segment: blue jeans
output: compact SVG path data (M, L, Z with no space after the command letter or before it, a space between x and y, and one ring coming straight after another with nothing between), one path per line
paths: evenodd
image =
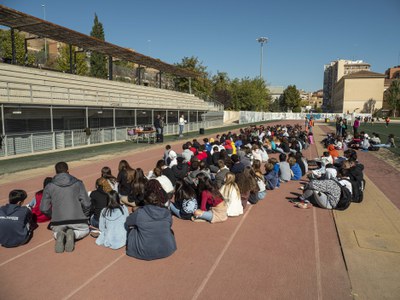
M202 215L197 218L200 219L201 219L211 222L212 218L213 218L213 214L211 210L207 210L209 211L204 211Z
M179 134L180 136L183 135L184 125L179 125Z
M179 218L181 218L180 212L179 208L178 210L172 202L169 207L172 213Z
M94 227L99 228L99 221L95 219L95 217L93 214L90 219L90 225Z

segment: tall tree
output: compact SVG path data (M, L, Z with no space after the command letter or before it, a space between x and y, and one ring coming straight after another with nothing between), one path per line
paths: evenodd
M65 45L60 48L59 54L56 60L56 63L55 68L60 71L69 72L70 70L70 55L69 46ZM75 65L76 70L76 74L81 75L87 75L88 71L88 66L86 60L86 54L82 52L80 52L75 55L76 59L76 63L75 64L74 57L73 55L73 62ZM78 48L74 47L73 46L73 54L77 49Z
M269 105L271 101L269 90L266 88L264 80L258 79L260 78L254 79L245 78L243 79L234 79L231 84L232 96L232 109L235 110L260 111L264 111L268 110Z
M396 115L396 111L400 108L400 80L393 80L390 86L385 93L385 97L393 113L393 117L397 116Z
M176 63L175 65L180 68L186 69L192 71L196 72L200 75L196 78L192 78L191 81L192 93L197 96L203 99L209 99L211 94L211 82L208 77L209 75L207 71L207 67L202 64L197 57L184 57L180 63ZM189 92L189 78L175 77L174 82L177 90L183 92Z
M25 39L24 35L14 30L15 47L16 59L16 63L20 65L24 65L26 64L31 65L35 62L35 58L33 54L29 53L28 52L27 61L25 61L25 49L24 42L25 44ZM0 30L0 56L8 60L12 61L12 49L11 34L11 30Z
M296 112L301 111L300 105L301 103L301 99L300 94L295 85L289 85L284 91L282 95L282 100L281 104L282 108L286 111L289 110L294 111Z
M212 99L217 101L224 105L225 109L229 110L231 107L232 96L231 89L231 82L226 72L218 72L217 75L213 76L211 82L212 80Z
M92 52L90 58L90 75L94 77L101 78L107 78L108 73L106 63L107 65L107 60L106 56L100 53ZM105 36L103 27L102 23L98 20L97 14L95 14L94 23L92 30L90 34L91 36L103 41L105 40Z

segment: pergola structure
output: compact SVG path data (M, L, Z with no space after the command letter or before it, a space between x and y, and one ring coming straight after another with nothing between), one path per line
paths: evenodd
M191 94L191 78L199 77L198 73L180 68L157 59L141 54L130 49L124 48L96 38L78 32L33 16L21 12L2 5L0 5L0 25L8 26L11 30L12 54L12 63L16 64L16 56L14 30L24 31L42 38L49 38L69 45L70 55L70 73L73 73L74 69L72 47L76 46L86 51L95 52L108 56L109 66L109 80L112 80L113 76L112 70L113 58L117 58L123 60L136 63L140 66L144 66L159 70L160 74L159 79L159 84L161 88L161 77L162 73L168 73L182 77L187 77L189 80L189 91Z

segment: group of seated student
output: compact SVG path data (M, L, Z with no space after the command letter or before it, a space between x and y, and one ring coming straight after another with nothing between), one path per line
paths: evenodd
M226 221L230 217L237 217L243 214L248 205L254 205L267 197L267 192L278 188L287 181L297 181L307 174L312 182L304 188L304 194L297 205L302 208L310 207L309 193L325 180L325 174L334 162L329 152L321 158L321 165L318 171L308 171L308 163L301 153L312 141L312 135L305 133L299 125L291 126L274 125L272 126L252 126L241 129L239 133L229 132L200 142L195 139L184 143L179 150L166 145L163 157L156 162L154 168L146 174L141 168L134 168L125 160L121 160L114 177L110 168L106 166L101 169L100 176L95 182L96 189L88 193L81 181L69 174L68 165L62 161L55 165L56 175L52 178L47 178L42 191L37 193L34 200L26 207L22 206L27 194L18 190L10 192L10 204L0 209L0 242L3 246L12 247L26 243L32 235L33 215L37 215L37 222L50 221L49 228L53 231L56 242L55 249L57 253L73 251L75 241L89 234L97 239L95 244L113 249L125 247L127 255L144 260L152 260L169 256L177 249L172 226L172 215L184 220L215 223ZM2 216L11 216L14 210L24 216L25 231L10 230L12 217L8 219L7 226ZM353 169L359 166L353 152L350 158L340 161L344 168L339 172L342 177L352 176ZM318 203L321 207L335 208L335 203L322 198L323 190ZM11 235L20 236L19 241L8 241ZM315 179L321 183L314 183Z
M325 147L337 150L344 150L351 149L365 151L376 151L380 148L396 148L395 139L394 134L389 134L387 138L386 143L383 143L378 133L372 132L371 136L363 131L355 134L355 136L343 129L343 135L340 135L329 133L327 135L322 141Z
M299 208L309 208L316 204L320 207L330 209L344 209L342 186L347 189L351 197L351 201L358 202L362 202L362 193L365 185L363 172L364 166L358 162L356 149L371 150L371 147L381 147L379 135L373 133L371 140L367 133L361 132L354 137L344 129L339 132L343 133L343 137L329 132L321 142L326 148L321 157L309 162L310 166L316 163L317 167L308 172L309 182L300 188L305 192L295 202ZM394 147L394 136L390 135L387 143ZM343 156L340 155L339 150L343 150Z

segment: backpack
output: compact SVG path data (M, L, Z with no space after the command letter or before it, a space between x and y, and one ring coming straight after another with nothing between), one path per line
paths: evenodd
M361 181L352 180L348 180L351 182L352 186L353 193L352 196L352 202L359 203L361 203L363 200L363 194L365 187L366 183L364 179L359 180Z
M339 186L341 190L340 197L340 199L335 208L337 210L346 210L350 205L352 201L352 195L348 189L339 182L335 180L335 181Z

